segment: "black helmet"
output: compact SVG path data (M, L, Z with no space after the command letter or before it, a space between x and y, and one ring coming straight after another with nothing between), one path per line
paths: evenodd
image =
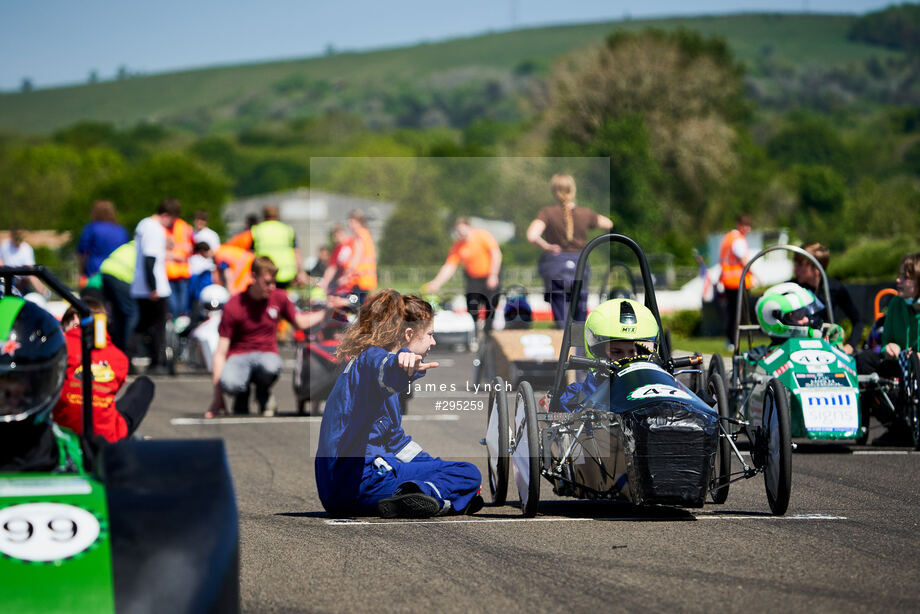
M60 395L66 371L67 361L66 344L58 321L41 307L17 297L1 297L0 302L0 424L26 422L39 423L47 420Z

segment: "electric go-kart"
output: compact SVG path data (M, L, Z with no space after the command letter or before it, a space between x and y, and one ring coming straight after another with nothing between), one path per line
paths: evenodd
M920 450L920 356L917 352L906 350L898 356L898 367L894 374L887 372L883 375L877 373L859 374L858 379L862 403L890 427L894 422L905 426L910 435L914 450ZM891 288L882 290L875 296L875 321L864 351L877 351L881 337L881 329L884 325L885 314L880 307L880 301L887 295L897 295L897 291Z
M737 310L731 373L726 373L720 355L713 355L707 372L723 376L732 418L758 423L766 416L786 416L786 423L779 427L785 439L797 438L810 440L862 444L868 437L869 413L861 409L855 359L833 345L827 337L841 330L835 323L826 274L818 261L803 249L788 245L776 245L764 249L754 256L743 269L743 275L747 274L754 262L772 251L785 250L809 259L821 273L824 302L827 316L818 338L812 337L807 327L790 327L792 335L771 345L755 345L755 335L761 331L761 326L751 318L747 303L749 296L741 284ZM747 333L747 351L741 351L740 334Z
M84 437L54 426L59 459L57 469L50 472L0 473L0 607L5 612L29 613L184 612L239 612L238 543L237 509L224 446L221 440L126 440L99 447L92 435L92 378L83 379ZM77 309L83 324L82 373L89 373L95 338L104 341L104 322L96 325L88 307L42 267L0 267L5 296L11 296L12 275L35 275ZM17 333L0 330L7 354L25 339L13 338ZM0 421L12 419L6 412Z
M612 241L630 248L638 259L643 280L645 304L654 315L659 331L653 354L615 363L571 355L573 340L580 337L569 312L552 388L538 405L530 382L522 381L515 392L513 406L509 408L503 379L493 379L489 401L486 436L482 441L488 452L488 481L494 505L502 505L506 499L509 476L513 472L524 516L534 516L538 511L541 477L548 479L557 495L588 499L617 500L643 505L703 506L707 494L717 503L725 502L731 482L763 473L770 510L777 515L786 513L791 489L791 446L788 439L788 413L779 418L777 405L758 423L730 418L722 379L714 375L707 380L703 398L675 378L682 370L702 364L701 354L672 359L661 324L651 276L644 252L631 238L610 233L593 239L581 252L569 298L579 296L589 252ZM601 381L595 392L572 412L564 411L560 404L567 369L594 369ZM744 433L750 440L753 452L750 465L742 458L730 433ZM731 472L732 455L740 461L743 470Z
M356 312L359 307L358 295L352 295L324 297L322 306L326 315L322 321L307 332L305 340L297 345L293 378L293 389L299 414L318 413L319 404L327 398L345 365L337 358L336 353L341 341L341 337L349 323L349 314ZM326 306L326 300L330 300L330 305Z

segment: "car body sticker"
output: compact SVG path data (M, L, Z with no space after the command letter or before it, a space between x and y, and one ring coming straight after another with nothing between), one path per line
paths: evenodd
M36 563L45 563L68 559L87 550L96 543L102 533L100 522L93 513L77 506L59 503L45 502L14 505L0 510L0 553L12 559Z
M691 399L690 394L674 386L663 384L649 384L633 390L627 396L627 400L641 400L651 398L672 398Z

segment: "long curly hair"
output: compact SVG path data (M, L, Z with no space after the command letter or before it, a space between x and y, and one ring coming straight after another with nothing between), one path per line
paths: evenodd
M426 325L435 317L430 303L414 295L402 295L391 288L375 295L361 307L356 321L348 328L336 353L339 359L351 359L370 347L377 346L390 350L402 345L403 336L407 328L414 328L422 324Z

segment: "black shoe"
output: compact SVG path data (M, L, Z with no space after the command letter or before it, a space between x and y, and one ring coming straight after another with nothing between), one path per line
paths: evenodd
M435 498L421 493L409 493L407 494L398 494L380 501L377 505L377 510L380 517L385 518L431 518L440 512L441 506Z
M477 494L470 502L462 512L465 515L472 515L476 513L482 509L484 505L484 500L482 496Z
M247 390L247 392L235 395L233 399L232 408L232 413L235 415L249 415L249 395Z

